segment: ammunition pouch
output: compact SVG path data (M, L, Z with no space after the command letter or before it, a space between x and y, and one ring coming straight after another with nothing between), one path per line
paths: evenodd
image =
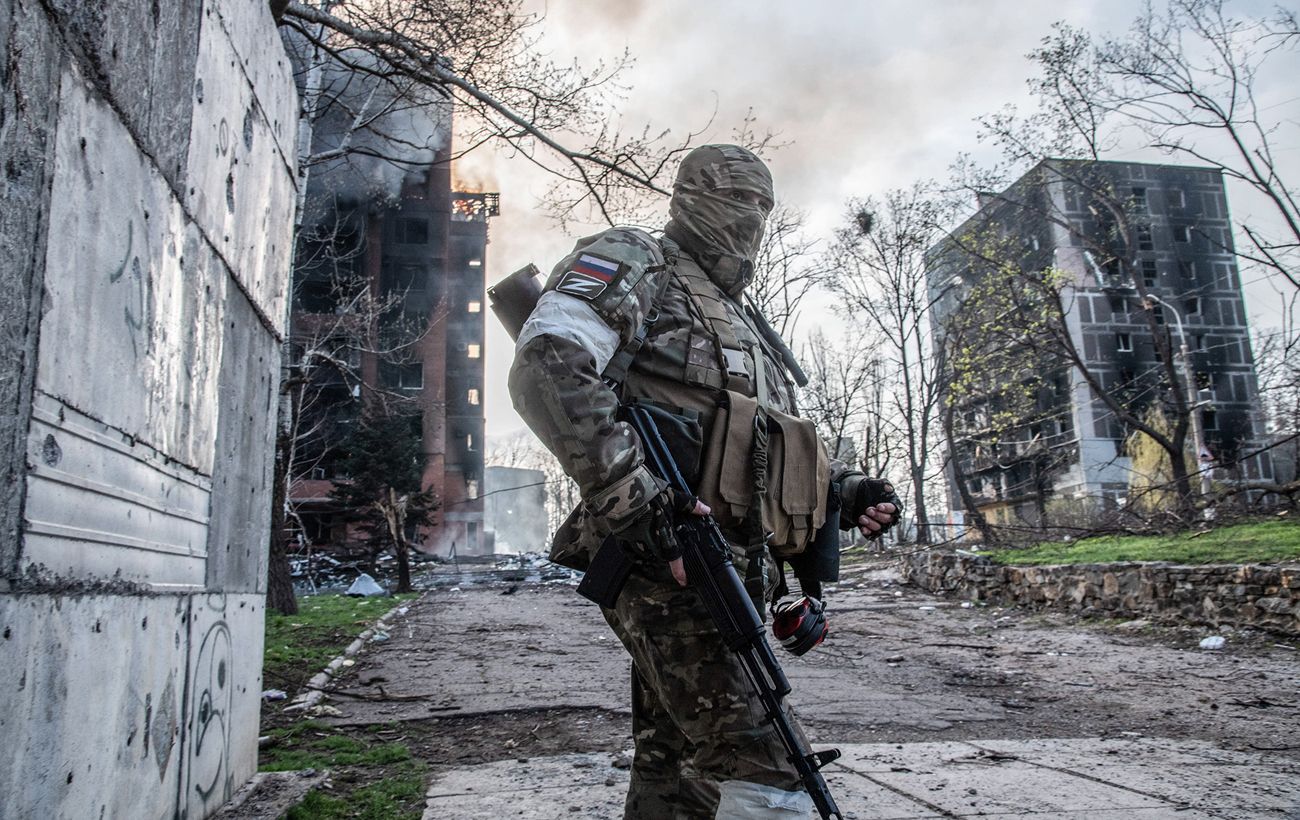
M826 518L826 488L829 482L829 460L812 423L769 408L765 413L767 437L766 453L755 453L760 415L757 399L725 390L704 451L702 475L698 486L701 499L711 507L720 527L733 530L743 527L754 500L754 476L750 464L766 455L766 486L762 498L762 526L771 536L767 544L777 557L802 554Z

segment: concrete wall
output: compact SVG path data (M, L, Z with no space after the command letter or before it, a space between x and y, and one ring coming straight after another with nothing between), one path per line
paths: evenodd
M0 356L0 596L0 731L9 752L0 764L0 817L202 818L214 812L255 769L274 414L294 202L296 97L289 68L266 3L236 0L172 3L137 0L0 0L0 167L5 206L0 211Z
M1187 566L1156 562L1045 566L1001 566L981 557L934 551L912 554L902 559L903 580L934 592L952 593L972 601L984 601L1007 606L1060 609L1096 616L1169 619L1207 624L1257 627L1294 635L1300 634L1300 566L1242 565L1207 565Z

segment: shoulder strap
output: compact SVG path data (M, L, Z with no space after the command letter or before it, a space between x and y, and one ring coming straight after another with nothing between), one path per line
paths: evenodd
M657 286L651 306L633 337L616 351L602 373L602 379L612 387L619 385L625 378L633 360L644 344L649 331L659 317L659 307L672 275L670 266L665 266L666 271Z

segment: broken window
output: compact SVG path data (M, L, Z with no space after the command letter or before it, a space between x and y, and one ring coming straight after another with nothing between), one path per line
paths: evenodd
M1158 278L1156 261L1152 259L1145 259L1141 262L1144 285L1148 287L1154 287L1157 283Z
M1202 414L1203 429L1206 431L1218 431L1217 411L1210 409L1203 409Z
M397 234L396 238L398 243L420 245L428 244L429 228L427 220L415 217L406 217L397 219L396 230Z
M1148 212L1147 193L1146 188L1142 187L1132 187L1133 203L1133 208L1136 213L1144 213Z
M404 265L390 264L384 267L381 277L381 283L383 290L387 293L421 293L426 289L427 271L422 265Z
M422 362L399 363L383 362L381 366L381 379L384 386L391 389L406 390L417 390L423 388L423 371Z
M1137 240L1137 246L1140 251L1150 251L1154 249L1154 244L1150 225L1138 225L1136 230Z

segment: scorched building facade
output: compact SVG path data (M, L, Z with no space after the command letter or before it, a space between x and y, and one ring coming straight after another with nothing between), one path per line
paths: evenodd
M953 510L976 508L993 524L1039 526L1074 516L1084 519L1131 504L1134 482L1131 427L1099 394L1103 390L1146 419L1153 404L1169 410L1184 400L1203 430L1203 444L1194 456L1194 427L1188 424L1188 453L1195 472L1196 456L1215 482L1271 478L1271 465L1260 450L1264 429L1222 175L1214 169L1138 163L1052 160L1042 162L1001 193L980 195L980 209L927 254L927 272L935 308L936 346L957 346L948 332L961 326L986 328L985 352L992 356L996 328L1010 328L1005 338L1025 343L1017 366L990 369L983 387L947 393L951 413L949 493ZM1072 355L1053 353L1044 339L1036 339L1032 315L980 317L972 296L989 275L1008 275L1008 281L1049 282L1060 335L1068 334ZM1021 423L999 428L996 419L1010 403L998 379L1026 384ZM1178 352L1185 343L1191 360L1185 364ZM1014 314L1009 300L1000 309Z
M292 319L298 425L288 534L291 546L357 543L361 537L330 496L336 481L348 480L339 465L347 435L369 402L384 402L412 419L410 435L419 437L425 461L423 487L434 492L438 505L430 525L408 528L408 537L419 550L440 554L477 554L483 547L483 510L480 493L483 471L484 270L489 218L497 214L496 194L452 192L449 155L443 150L430 164L406 170L395 190L384 191L351 184L346 179L356 168L325 169L309 182L307 218L299 234Z

